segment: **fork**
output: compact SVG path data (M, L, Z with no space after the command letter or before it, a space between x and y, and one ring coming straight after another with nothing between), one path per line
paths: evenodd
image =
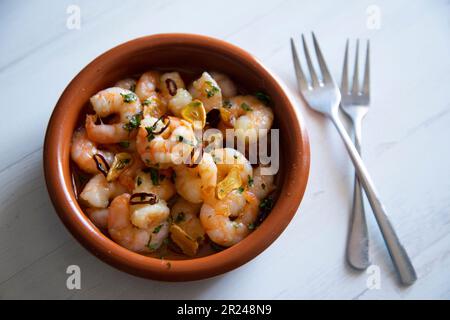
M304 36L302 35L303 48L306 61L310 74L311 81L309 83L302 69L294 41L291 37L291 45L296 75L298 82L299 90L305 102L313 109L327 116L333 123L342 138L351 159L355 167L355 170L368 198L370 204L394 265L399 275L401 283L405 285L410 285L414 283L417 278L415 270L390 221L375 189L375 187L363 162L345 129L338 115L338 108L341 101L341 95L338 87L331 76L314 33L312 33L313 42L321 74L321 79L318 78L311 60Z
M365 66L362 90L359 87L358 73L359 39L356 42L354 71L351 90L349 90L348 69L348 53L349 41L346 42L341 84L341 109L351 120L354 132L354 140L356 149L361 155L361 135L362 121L369 109L370 95L369 41L367 41ZM360 270L364 270L370 265L369 254L369 243L368 230L365 216L362 193L362 188L355 173L352 215L346 253L348 263L353 267Z

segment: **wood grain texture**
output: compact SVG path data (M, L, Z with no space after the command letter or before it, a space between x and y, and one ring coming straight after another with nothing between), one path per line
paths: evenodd
M1 1L0 35L2 39L0 61L1 108L6 115L0 119L0 133L3 138L0 156L0 298L115 299L203 299L263 298L267 299L326 298L363 299L450 298L450 152L448 140L450 133L450 60L450 5L448 1L376 1L381 13L381 29L368 30L366 9L373 1L334 1L260 0L215 2L213 11L201 1L57 1ZM257 56L284 81L297 100L299 108L305 117L311 142L311 173L308 188L297 215L287 229L273 245L251 262L232 272L212 279L188 283L166 283L140 279L118 271L100 261L77 243L58 220L47 194L42 167L42 144L48 119L61 92L78 71L99 54L120 43L136 37L160 32L186 32L206 34L232 42ZM372 105L363 127L363 156L399 234L411 256L420 278L412 287L402 288L397 285L396 276L374 219L369 215L372 261L381 269L381 289L371 291L367 286L368 274L351 270L344 262L345 246L352 199L353 171L343 146L330 122L303 106L298 96L290 53L289 37L315 30L332 73L339 80L346 38L371 39L372 48ZM66 267L72 264L80 265L82 272L82 290L66 289ZM80 5L82 21L80 30L68 30L66 8L71 4Z

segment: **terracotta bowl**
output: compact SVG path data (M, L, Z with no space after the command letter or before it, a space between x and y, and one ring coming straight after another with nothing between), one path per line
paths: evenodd
M69 230L87 249L107 263L132 274L153 279L171 281L183 281L207 278L224 273L240 266L252 259L268 247L284 230L297 211L305 190L309 172L310 156L308 139L302 120L287 93L278 80L253 56L239 48L223 41L203 36L184 34L161 34L136 39L115 47L98 57L81 71L71 82L60 97L49 122L45 138L44 155L44 165L47 188L58 215ZM118 80L130 75L142 73L154 67L158 68L177 69L192 68L200 70L215 70L223 72L251 92L263 90L270 95L274 103L274 111L277 121L276 125L280 130L280 168L278 186L279 196L272 211L263 223L245 239L236 245L225 250L206 257L183 260L163 260L146 256L129 251L112 241L93 225L77 203L72 185L69 156L71 137L83 108L91 96L100 90L112 85Z

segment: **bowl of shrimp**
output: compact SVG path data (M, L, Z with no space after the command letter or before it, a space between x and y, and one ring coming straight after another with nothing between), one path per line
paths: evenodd
M92 61L71 82L60 97L49 121L44 144L44 169L48 191L60 219L79 242L94 254L110 265L137 276L166 281L190 281L216 276L241 266L265 250L283 231L297 212L307 184L310 162L309 143L302 119L283 84L254 57L236 46L210 37L188 34L159 34L136 39L113 48Z

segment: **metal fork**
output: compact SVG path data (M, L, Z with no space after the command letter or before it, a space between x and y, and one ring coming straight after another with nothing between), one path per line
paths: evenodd
M382 234L395 267L399 274L401 282L405 285L411 285L416 281L417 277L413 266L392 225L380 200L367 170L363 162L345 129L338 115L338 108L341 101L341 95L338 87L331 76L325 62L314 33L312 33L313 41L316 54L322 77L319 79L314 69L309 53L304 36L302 35L303 48L310 74L311 82L309 83L303 72L294 41L291 37L291 44L294 63L300 93L307 104L313 109L327 116L333 123L341 136L358 175L359 180L365 191Z
M348 72L348 53L349 41L347 40L346 44L344 61L341 84L341 108L344 112L351 120L353 126L355 147L359 154L361 154L361 137L362 121L369 109L370 97L370 92L369 41L367 41L366 56L363 85L360 91L358 76L359 70L358 66L359 46L359 39L356 43L354 70L351 91L349 87ZM368 230L365 216L362 193L362 189L355 172L354 193L353 200L352 215L346 253L348 263L355 268L360 270L364 270L370 265L369 254L369 243Z

